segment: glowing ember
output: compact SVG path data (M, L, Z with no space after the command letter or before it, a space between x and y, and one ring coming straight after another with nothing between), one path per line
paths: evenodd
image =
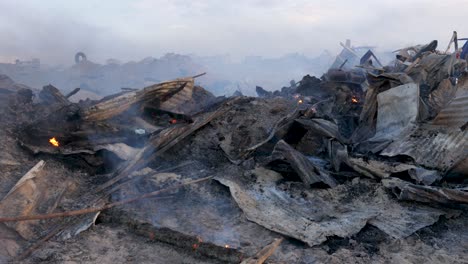
M228 249L229 248L231 247L228 245L223 246Z
M359 102L357 98L358 97L353 96L351 99L351 102L354 103L358 103Z
M177 122L177 120L175 119L171 119L170 122L172 124L176 124Z
M198 243L194 243L192 246L192 249L195 250L200 246L200 242L201 243L204 241L200 238L202 237L197 236Z
M299 101L298 99L298 104L302 104L303 102L303 100L301 98Z
M55 147L59 147L59 143L55 137L54 137L50 139L49 138L49 143L53 145Z

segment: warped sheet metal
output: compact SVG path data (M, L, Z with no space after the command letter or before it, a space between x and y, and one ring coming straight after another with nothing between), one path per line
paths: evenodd
M448 129L443 127L424 125L426 126L416 127L409 129L400 137L379 154L392 157L399 155L406 155L412 157L416 162L429 168L435 168L443 171L447 171L457 164L468 156L468 130L454 129Z
M194 82L193 78L185 78L187 82L184 88L179 92L174 95L169 99L161 104L159 108L163 110L168 111L179 113L190 114L185 111L184 110L184 104L188 102L188 101L192 99L192 97L194 86Z
M419 100L419 86L414 83L408 83L380 93L377 96L378 106L376 130L376 134L372 140L377 139L391 139L396 137L408 126L415 122L418 116Z
M462 88L458 90L454 98L447 106L442 109L433 121L433 124L438 125L450 127L458 127L462 126L468 122L468 85L467 88Z
M316 118L314 119L296 119L295 121L302 125L305 128L312 131L313 132L325 137L338 139L340 142L344 143L348 143L348 140L345 138L340 134L338 126L334 123L330 121L323 119Z
M122 113L128 109L133 105L137 103L159 102L160 103L165 102L184 89L188 85L193 88L194 78L182 78L175 80L152 85L143 89L122 94L115 97L109 97L105 98L98 103L87 108L82 111L82 118L87 121L100 121L108 119ZM179 99L174 101L171 107L175 107L175 103L181 102ZM184 92L183 98L189 95L191 96L191 89L188 94Z
M229 187L232 196L249 220L271 230L300 240L311 246L318 245L327 240L329 236L349 237L357 233L368 223L376 227L395 238L403 238L409 236L421 228L431 225L437 221L441 215L453 215L453 210L438 209L423 205L415 207L399 203L382 187L372 182L357 179L330 189L310 189L297 186L293 188L286 188L275 185L282 176L274 172L262 168L258 168L252 173L258 177L256 183L234 177L215 178L222 184Z

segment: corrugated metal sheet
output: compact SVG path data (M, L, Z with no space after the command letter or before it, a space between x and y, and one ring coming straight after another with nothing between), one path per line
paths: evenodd
M445 172L468 156L468 130L464 131L458 128L449 128L438 126L421 126L409 130L397 140L392 143L379 154L389 156L406 155L411 157L418 163L430 168L436 168Z
M160 102L165 102L173 99L171 106L174 107L180 105L183 99L191 99L194 83L194 79L190 77L191 78L186 78L178 79L149 86L141 90L125 93L114 97L104 98L98 103L84 110L82 115L85 120L92 121L97 121L104 120L119 114L125 111L136 103L140 103L151 102L157 100ZM181 90L183 84L187 85ZM176 96L180 93L183 93L178 97Z
M184 104L192 99L193 90L194 86L194 79L192 78L186 78L182 79L178 79L186 82L185 88L179 92L166 101L161 104L159 108L163 110L180 113L182 113L189 114L184 112Z
M436 125L440 125L452 127L461 126L468 122L468 91L464 90L463 93L458 94L446 107L442 109L436 117L433 122Z

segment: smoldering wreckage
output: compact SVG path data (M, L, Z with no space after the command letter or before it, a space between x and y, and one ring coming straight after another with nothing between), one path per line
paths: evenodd
M347 42L334 65L322 78L306 76L300 82L273 93L257 87L258 97L246 97L239 93L231 97L216 97L194 83L196 76L160 83L138 90L126 90L98 101L88 100L72 103L55 87L48 85L40 91L34 91L2 75L0 83L2 129L0 225L0 258L2 262L57 262L220 263L336 263L340 262L407 263L467 263L468 222L467 147L468 96L467 47L459 48L456 34L451 43L456 44L454 52L437 50L437 41L396 51L396 61L384 67L370 50L362 57Z

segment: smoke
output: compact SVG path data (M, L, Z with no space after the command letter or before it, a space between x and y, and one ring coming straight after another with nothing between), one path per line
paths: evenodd
M288 85L291 79L298 81L305 74L320 76L330 63L330 57L342 50L339 43L349 38L355 46L365 45L376 46L379 51L388 51L411 45L427 43L434 39L439 39L439 49L444 49L453 30L459 30L459 37L465 37L465 12L468 8L468 2L463 0L434 1L412 0L391 0L377 1L367 0L347 1L331 0L325 1L295 0L241 0L235 1L197 0L71 1L46 0L42 1L25 0L16 2L0 1L0 62L12 63L15 59L26 60L37 58L44 64L73 66L75 52L83 51L91 62L103 64L111 57L123 62L138 61L149 56L158 58L169 52L180 54L191 54L192 64L179 72L175 65L155 67L153 72L147 76L128 72L132 65L124 65L121 70L106 74L108 68L101 74L92 69L91 80L84 80L73 71L43 72L29 76L3 71L16 81L37 88L50 82L66 92L78 86L105 94L119 91L121 87L140 88L147 84L144 80L159 81L207 70L209 75L200 79L201 84L216 94L231 94L237 89L248 95L252 95L256 84L268 90L275 90ZM164 69L173 68L168 74Z
M275 57L294 52L315 56L325 49L331 49L332 54L338 52L340 48L337 44L347 38L354 39L357 45L374 45L384 49L393 49L409 44L425 43L438 38L445 45L453 30L463 30L465 26L465 12L468 8L468 2L462 0L436 1L409 0L383 1L362 0L354 1L309 1L303 0L291 1L241 0L237 1L189 0L86 1L26 0L24 1L0 1L0 31L2 35L0 46L0 58L5 59L16 57L23 59L37 57L48 63L58 63L71 64L75 53L81 49L97 62L103 62L109 58L117 58L124 61L141 59L147 56L158 57L168 52L184 54L198 54L203 56L228 53L237 58L252 55Z
M0 42L0 58L8 59L10 63L12 58L26 60L33 58L39 58L46 63L55 64L70 64L74 63L74 55L78 50L88 51L97 55L98 59L101 51L114 55L125 54L124 50L130 50L131 47L125 39L109 28L94 25L75 16L67 16L66 14L60 13L55 9L45 10L41 8L35 8L33 4L29 6L23 2L14 3L3 0L0 4L0 31L2 35L2 42ZM39 1L35 4L42 4ZM47 6L47 2L43 4Z

